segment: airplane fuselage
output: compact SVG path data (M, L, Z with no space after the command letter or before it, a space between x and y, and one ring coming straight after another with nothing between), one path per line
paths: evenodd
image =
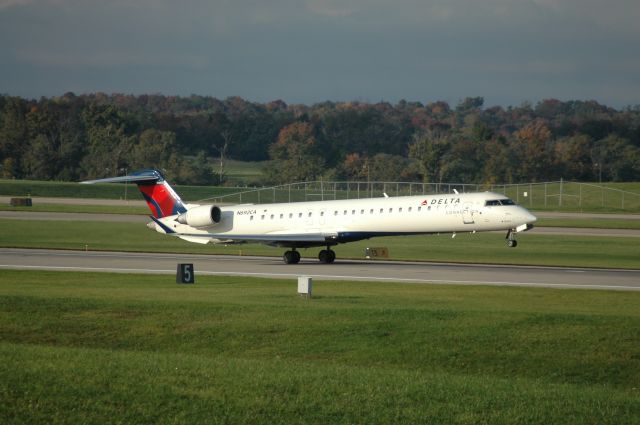
M281 234L321 234L326 236L324 241L299 241L295 243L280 242L280 246L321 246L353 241L378 236L430 233L445 233L504 230L514 229L521 225L533 222L537 219L524 208L514 204L509 205L495 204L500 200L508 200L504 195L489 192L475 193L428 195L327 201L221 206L221 221L212 226L195 228L175 222L175 216L161 220L179 234L215 234L219 240L250 234L276 235Z
M295 264L301 260L297 248L317 246L324 246L318 257L322 263L332 263L335 259L335 252L329 248L334 245L379 236L490 231L507 230L507 245L514 248L517 244L514 234L531 228L537 218L502 194L489 192L425 195L325 201L261 204L247 204L226 206L185 204L157 170L142 170L131 175L87 181L83 183L116 183L135 182L152 212L149 228L194 243L236 243L255 242L291 248L282 255L286 264Z

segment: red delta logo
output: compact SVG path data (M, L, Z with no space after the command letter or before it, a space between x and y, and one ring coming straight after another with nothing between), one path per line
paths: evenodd
M428 202L426 199L422 201L420 205L423 206L427 205L428 203Z

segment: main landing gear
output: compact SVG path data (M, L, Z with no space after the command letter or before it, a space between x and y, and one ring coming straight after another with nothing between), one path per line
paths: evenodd
M328 247L320 251L318 257L320 262L325 264L329 264L335 262L336 255L334 251ZM300 253L294 249L284 252L283 259L285 264L295 264L299 263L301 258Z
M506 236L507 244L508 247L513 248L517 247L517 241L515 238L515 232L512 230L514 229L509 229Z
M301 259L300 253L294 249L292 250L284 252L283 259L285 263L286 264L296 264L300 262L300 257Z
M321 263L328 264L333 263L335 260L336 256L335 252L328 248L325 250L321 250L318 257Z

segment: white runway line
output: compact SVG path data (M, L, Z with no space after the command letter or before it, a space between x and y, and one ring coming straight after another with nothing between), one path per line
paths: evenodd
M638 291L640 287L634 287L615 285L601 285L525 282L500 282L478 281L444 280L386 277L364 277L348 275L334 275L308 274L316 279L338 280L375 281L411 283L425 283L445 285L474 285L528 287L561 288L572 289L608 289ZM176 270L124 268L79 267L71 266L44 266L10 265L0 264L0 268L9 269L56 270L98 272L139 273L162 274L175 274ZM196 273L202 275L213 275L240 276L274 278L297 278L300 273L261 273L255 272L211 271L201 270Z

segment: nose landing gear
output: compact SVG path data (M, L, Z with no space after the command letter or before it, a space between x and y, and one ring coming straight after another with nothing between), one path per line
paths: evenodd
M517 247L517 241L515 238L515 233L513 229L509 229L506 236L507 244L508 247L513 248Z

